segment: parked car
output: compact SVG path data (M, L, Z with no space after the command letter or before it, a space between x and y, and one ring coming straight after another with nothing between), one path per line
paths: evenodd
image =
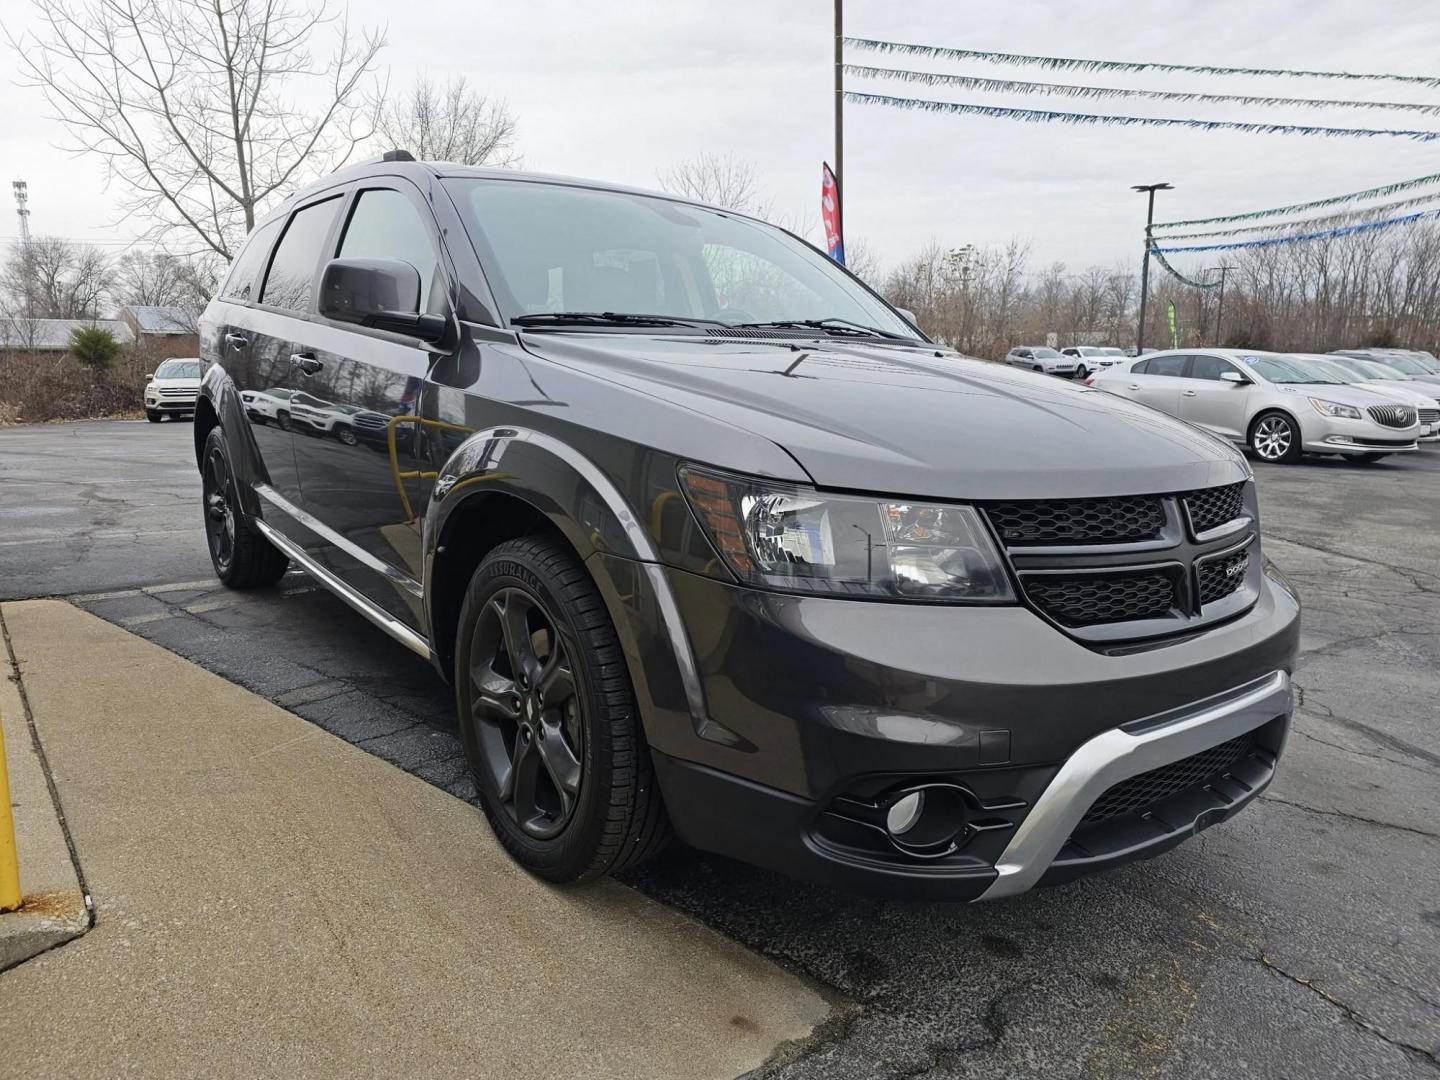
M1076 360L1075 378L1084 379L1092 372L1112 366L1123 361L1125 357L1122 350L1088 346L1070 346L1060 350L1061 354Z
M202 361L198 358L171 358L163 361L147 378L143 393L144 407L147 420L152 423L160 423L165 416L193 415L202 375Z
M294 391L287 388L270 387L264 390L246 390L240 394L246 416L253 422L262 423L273 422L282 427L288 427L289 422L288 401Z
M1418 380L1432 384L1440 384L1440 363L1436 363L1429 354L1402 350L1376 349L1363 349L1359 350L1337 350L1338 355L1382 363Z
M1357 385L1416 408L1421 426L1420 442L1440 440L1440 402L1435 395L1440 392L1440 388L1430 387L1430 393L1421 392L1428 386L1383 365L1332 354L1292 354L1336 380L1351 385Z
M1011 349L1004 360L1006 364L1048 374L1070 378L1075 376L1077 367L1076 359L1068 357L1051 348L1039 346L1022 346Z
M1415 451L1421 428L1416 407L1399 404L1374 391L1345 384L1287 355L1236 350L1161 351L1091 377L1088 384L1178 417L1234 443L1247 446L1265 462L1295 463L1305 452L1343 455L1370 463L1392 454Z
M1271 781L1291 713L1299 605L1262 553L1255 485L1241 453L1129 401L962 356L925 339L885 301L819 250L761 220L671 196L503 170L424 164L396 154L338 172L278 205L255 228L200 323L208 371L195 427L207 536L217 576L234 589L269 585L293 562L453 682L460 734L483 811L509 854L549 881L584 880L640 863L675 833L694 846L842 887L955 899L1001 897L1163 851L1243 808ZM396 415L427 434L392 456L331 447L245 418L242 394L267 385L278 356L315 398Z

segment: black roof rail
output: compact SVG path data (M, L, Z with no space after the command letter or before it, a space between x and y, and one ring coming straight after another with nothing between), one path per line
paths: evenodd
M387 162L397 161L404 162L413 162L416 160L412 153L404 149L393 149L382 154L380 160Z

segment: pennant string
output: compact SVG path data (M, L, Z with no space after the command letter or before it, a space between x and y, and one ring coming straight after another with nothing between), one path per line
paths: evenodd
M1311 240L1333 238L1383 229L1440 216L1440 209L1420 211L1398 217L1337 227L1332 229L1228 243L1204 245L1152 247L1152 252L1176 253L1236 250L1258 248Z
M1424 142L1440 139L1440 131L1352 128L1258 122L1226 121L1131 116L1013 108L890 96L846 91L843 100L858 104L883 105L910 110L973 115L1035 123L1057 122L1084 125L1182 127L1208 131L1227 130L1264 134L1285 134L1338 137L1401 137Z
M847 37L842 40L847 45L861 50L951 60L975 61L1016 66L1035 66L1055 70L1149 72L1155 71L1180 72L1208 75L1231 75L1331 79L1357 81L1388 81L1428 87L1440 87L1440 77L1383 73L1358 73L1275 68L1262 68L1071 58L952 48L860 38Z
M1150 254L1156 262L1172 276L1188 286L1205 289L1215 288L1222 284L1218 281L1206 282L1193 280L1180 273L1168 262L1160 251L1152 246Z
M1440 115L1440 104L1226 94L1180 91L1165 91L986 78L902 69L846 64L843 68L844 73L866 79L884 79L930 86L951 86L992 93L1010 93L1030 95L1050 95L1095 99L1129 98L1134 99L1311 108L1348 108L1366 110L1404 110L1429 115Z
M1196 219L1179 220L1155 225L1156 230L1189 226L1253 220L1322 208L1343 203L1387 196L1420 187L1440 184L1440 173L1437 173L1340 195L1264 210Z
M1164 234L1155 236L1157 240L1169 241L1249 234L1270 234L1292 231L1298 229L1310 229L1324 225L1359 221L1405 208L1432 203L1440 197L1440 193L1433 192L1375 206L1365 207L1298 221L1286 221L1254 225L1239 225L1210 230Z

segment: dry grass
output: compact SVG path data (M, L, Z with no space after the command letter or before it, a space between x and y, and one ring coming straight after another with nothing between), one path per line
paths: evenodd
M0 425L97 418L137 417L143 414L142 395L145 377L159 361L142 350L128 349L109 372L97 374L69 354L43 353L28 354L15 352L0 353Z

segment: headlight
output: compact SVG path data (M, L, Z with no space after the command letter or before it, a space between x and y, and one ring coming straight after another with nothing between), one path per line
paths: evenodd
M1310 402L1317 411L1330 417L1354 419L1361 419L1362 415L1358 409L1352 406L1316 398L1309 398Z
M973 507L823 494L811 489L736 476L685 466L679 471L687 498L727 565L744 582L769 588L834 596L854 596L956 603L1006 603L1015 600L1002 561Z

